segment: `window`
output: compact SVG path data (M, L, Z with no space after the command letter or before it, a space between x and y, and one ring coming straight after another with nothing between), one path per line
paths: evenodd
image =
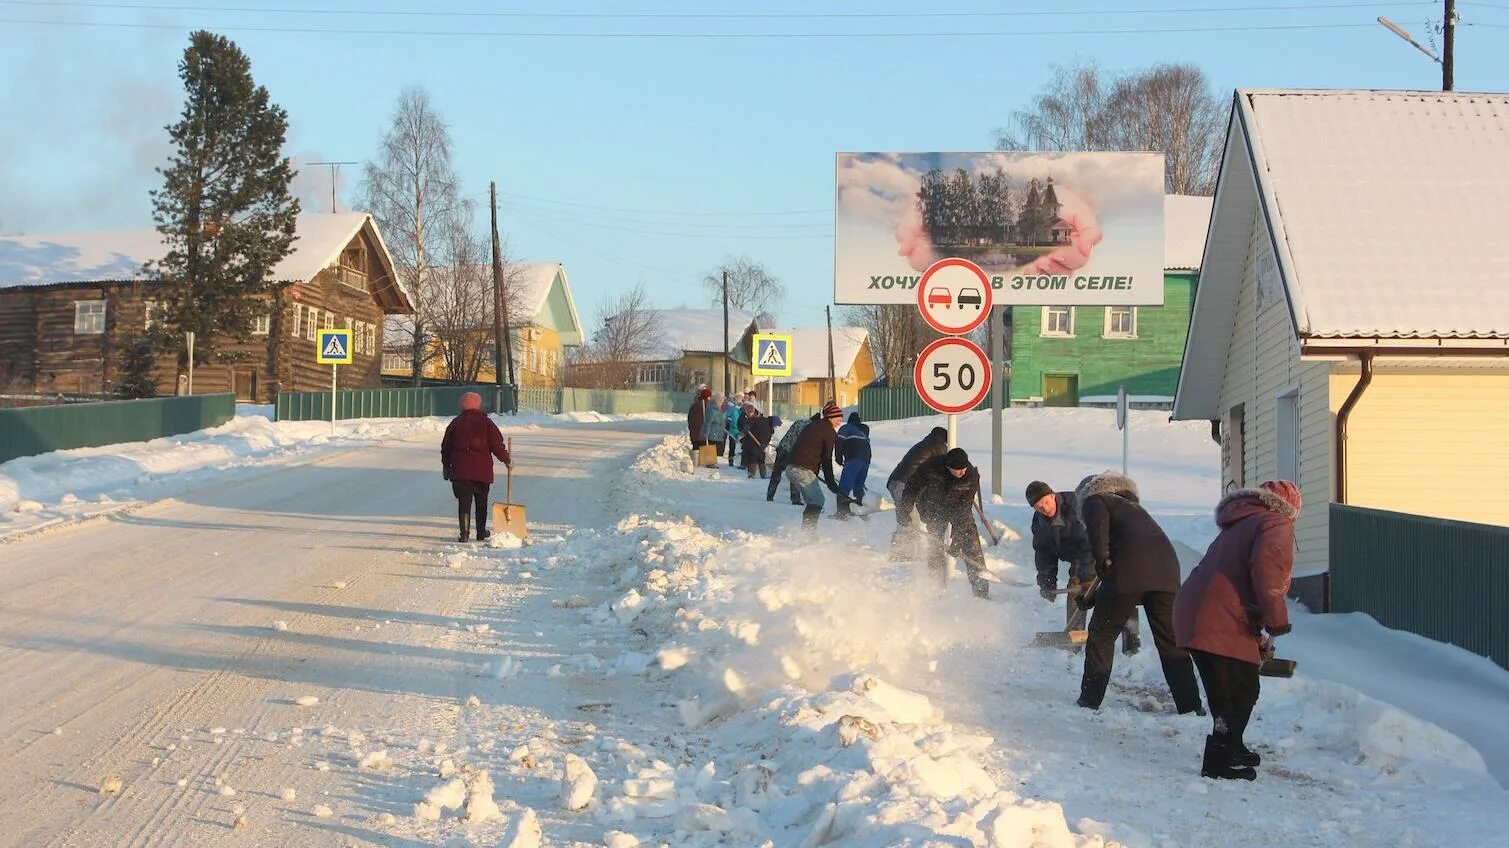
M367 351L369 355L375 355L378 351L378 343L377 324L369 322L366 326L367 344Z
M636 377L636 382L642 384L664 384L670 379L670 367L667 363L656 364L641 366Z
M253 318L251 331L253 335L268 335L270 331L271 314L261 314Z
M1074 312L1073 307L1063 306L1045 306L1043 310L1041 336L1074 336L1073 326Z
M291 337L297 339L301 337L303 331L301 324L304 308L301 304L294 304L292 308L290 325L291 331Z
M305 308L304 329L304 335L307 340L315 341L320 317L318 309L306 306Z
M408 352L383 353L382 362L382 371L386 372L407 374L412 372L411 356Z
M558 370L558 355L556 350L550 350L547 354L546 367L547 365L547 376L553 378L557 376Z
M76 335L91 334L103 334L105 330L106 302L102 300L75 301L75 322L74 331Z
M323 329L336 329L336 314L330 311L325 311L324 316Z
M1134 338L1136 334L1136 312L1135 307L1127 306L1114 306L1106 308L1105 336L1119 338Z
M162 323L162 318L161 311L162 307L161 303L157 301L148 300L143 302L143 311L144 315L143 328L146 330L150 330Z

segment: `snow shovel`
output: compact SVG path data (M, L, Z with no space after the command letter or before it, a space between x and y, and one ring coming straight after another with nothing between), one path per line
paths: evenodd
M1088 630L1064 630L1062 631L1040 631L1035 634L1030 646L1038 647L1080 648L1087 642ZM1098 576L1082 589L1075 587L1055 590L1055 595L1067 595L1066 603L1075 604L1079 603L1081 598L1088 598L1089 603L1093 605L1094 596L1099 584Z
M998 546L1000 542L1000 537L996 535L987 518L983 510L983 506L980 500L977 498L975 505L977 513L986 530L987 535L990 537L992 546Z
M1276 658L1271 638L1264 638L1261 649L1262 663L1260 667L1260 675L1265 677L1292 678L1297 668L1297 662L1289 659Z
M525 505L512 503L512 441L510 436L506 444L510 457L510 464L506 466L507 477L506 490L506 502L495 502L492 506L493 534L506 532L520 539L527 539L528 535Z

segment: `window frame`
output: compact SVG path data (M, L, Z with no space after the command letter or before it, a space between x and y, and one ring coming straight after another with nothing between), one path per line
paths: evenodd
M1138 320L1137 307L1129 305L1105 306L1105 323L1102 337L1109 339L1134 339L1138 337ZM1130 329L1125 332L1117 332L1112 329L1112 320L1113 312L1124 309L1128 312Z
M108 301L103 299L73 300L75 312L74 317L74 335L104 335L107 329ZM86 317L90 318L88 324L91 328L96 322L92 319L98 318L98 329L81 328L81 319ZM97 311L93 308L97 306Z
M1041 317L1040 336L1055 338L1071 338L1075 337L1076 308L1072 306L1046 306L1042 307ZM1049 317L1057 310L1066 310L1068 327L1067 331L1054 330L1050 329L1051 322Z

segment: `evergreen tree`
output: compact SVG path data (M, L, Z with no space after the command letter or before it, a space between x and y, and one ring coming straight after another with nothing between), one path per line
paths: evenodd
M1025 245L1033 245L1041 243L1044 231L1049 223L1045 218L1042 207L1041 182L1034 177L1029 183L1027 193L1021 211L1018 227L1018 241Z
M187 97L179 122L167 127L174 149L168 167L158 169L165 179L163 189L152 192L155 221L169 252L150 269L164 282L161 299L172 344L184 331L196 332L196 360L204 361L221 338L248 339L254 317L266 313L271 269L291 251L299 205L288 191L293 172L282 152L287 125L286 111L270 103L266 89L253 83L248 57L228 38L197 30L178 67Z
M114 396L123 399L151 398L157 396L157 383L154 372L157 365L158 343L150 334L134 334L123 339L120 346L120 376L115 385Z

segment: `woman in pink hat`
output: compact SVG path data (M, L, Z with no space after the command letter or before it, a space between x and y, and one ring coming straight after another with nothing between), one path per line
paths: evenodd
M482 397L473 391L462 395L460 402L461 413L448 426L442 441L441 452L444 479L449 480L458 503L459 542L468 541L470 516L475 511L477 541L486 540L490 535L487 529L488 495L494 476L492 461L494 457L511 468L511 458L498 428L482 410Z

